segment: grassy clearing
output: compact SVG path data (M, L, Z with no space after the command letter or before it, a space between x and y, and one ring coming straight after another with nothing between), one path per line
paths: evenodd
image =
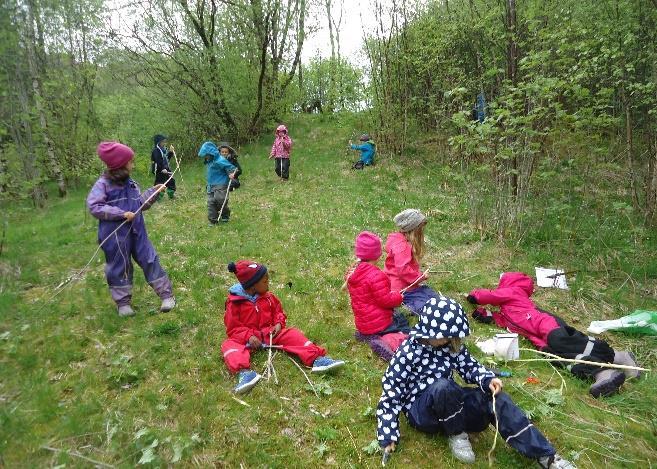
M393 229L391 216L408 206L435 213L426 229L431 248L425 263L452 273L436 274L428 283L456 299L475 286L493 286L501 270L532 271L537 262L568 266L571 255L546 242L537 249L526 243L511 247L484 238L466 222L468 205L463 179L450 167L428 167L422 160L393 162L383 154L377 167L360 172L349 170L355 155L343 150L355 124L305 118L290 122L290 133L295 140L290 183L279 183L266 156L272 139L242 149L243 185L231 198L232 222L213 228L207 227L202 164L186 154L177 200L157 204L146 216L150 236L173 281L179 305L171 314L154 315L159 302L136 270L134 300L137 317L125 321L116 315L103 278L103 259L97 259L87 273L51 303L47 300L59 283L84 265L96 246L96 221L84 213L85 188L39 212L19 205L6 210L9 226L0 264L0 454L6 467L90 466L89 459L124 468L141 463L162 466L177 462L188 466L275 467L322 465L376 467L381 457L366 449L375 436L374 414L385 364L353 340L353 325L347 295L339 290L346 267L350 264L353 238L363 228L385 235ZM657 421L654 374L625 386L623 394L596 402L587 395L588 385L562 372L563 378L547 363L511 363L498 365L514 372L505 382L508 391L565 456L575 459L580 467L646 467L657 455ZM269 265L272 290L281 298L290 324L301 328L310 338L327 347L331 356L347 360L348 365L338 374L322 377L311 376L322 394L317 400L298 369L280 353L274 360L281 384L262 382L239 403L230 396L234 381L223 365L219 346L225 335L222 319L226 290L234 281L225 264L241 258L254 258ZM655 298L647 295L652 280L627 282L601 275L577 275L569 292L542 290L536 300L584 329L590 320L618 316L632 307L656 308ZM455 464L445 439L422 435L403 422L401 447L391 460L391 467ZM656 339L607 334L606 338L615 346L631 349L643 365L657 369ZM500 443L495 454L498 467L526 467L530 462ZM479 465L483 467L494 436L490 429L473 439ZM495 329L473 323L473 338L491 337ZM255 355L254 369L264 369L266 354ZM136 175L145 189L151 180L145 171ZM538 386L525 383L529 375L539 378Z

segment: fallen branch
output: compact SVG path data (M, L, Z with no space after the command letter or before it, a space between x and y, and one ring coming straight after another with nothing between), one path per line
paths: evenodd
M288 355L287 357L288 357L303 374L318 399L320 397L316 390L316 389L314 385L311 381L306 373L301 367L293 358Z
M75 457L79 458L98 466L109 468L114 468L115 466L89 458L81 454L76 451L68 451L48 446L41 446L41 448L47 450L58 453L63 453Z
M493 444L488 453L488 459L489 467L493 467L493 461L492 456L494 451L496 447L497 439L499 432L499 420L497 415L496 402L496 396L493 392L492 399L493 413L495 417L495 432Z

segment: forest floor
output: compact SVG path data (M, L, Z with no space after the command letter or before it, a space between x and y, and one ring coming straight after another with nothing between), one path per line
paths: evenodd
M233 467L378 467L382 456L375 451L375 410L386 364L353 338L354 327L347 293L340 289L345 271L352 261L354 235L367 228L383 238L394 229L392 217L404 208L415 207L432 214L425 230L429 248L424 264L442 272L431 275L428 284L461 302L473 287L494 287L501 272L513 269L533 273L538 258L554 262L546 267L568 267L567 257L552 258L549 244L534 250L483 238L468 222L465 188L456 168L429 165L429 154L394 161L382 154L376 167L355 171L349 168L358 155L345 149L353 124L323 123L317 118L301 117L289 123L294 146L290 182L279 182L267 157L272 138L241 148L242 187L231 195L232 221L216 227L207 227L203 164L193 155L184 155L176 199L159 202L145 214L149 235L174 285L178 306L168 314L155 314L160 302L135 268L134 318L118 318L104 280L102 254L82 277L52 299L56 286L83 267L96 248L97 221L88 215L84 203L88 188L81 189L39 211L19 204L2 210L8 222L0 264L0 467L130 467L138 464ZM504 388L564 455L581 467L648 467L657 462L657 379L654 372L627 382L617 396L595 400L588 393L588 384L545 362L497 363L479 353L474 340L492 337L499 330L471 321L472 336L467 343L472 353L488 365L513 371ZM223 314L227 289L236 281L225 265L238 259L254 259L269 266L272 291L281 299L290 324L303 330L310 339L326 347L330 356L345 360L346 366L332 375L309 375L321 397L317 398L299 369L281 352L273 359L280 383L262 380L250 393L236 400L231 392L236 382L224 366L219 346L225 337ZM590 320L618 317L639 306L655 309L657 302L626 282L609 285L605 279L580 273L569 290L539 289L535 300L585 331ZM422 434L409 427L402 416L402 440L388 467L458 466L444 438ZM608 333L603 336L615 347L632 350L641 365L657 370L657 338ZM533 464L498 439L493 461L496 467L527 467ZM493 444L494 427L472 438L479 468L488 465L486 454ZM137 179L143 190L150 184L147 155L139 155ZM254 354L254 368L261 372L268 356ZM536 358L532 352L522 352L523 358Z

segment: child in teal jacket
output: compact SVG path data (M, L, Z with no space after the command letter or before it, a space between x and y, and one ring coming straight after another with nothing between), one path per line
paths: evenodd
M204 142L199 151L198 156L204 159L204 164L206 164L207 178L206 190L208 195L207 203L208 209L208 219L211 226L217 225L218 221L225 222L229 222L230 212L228 205L228 199L229 185L234 178L237 168L221 155L219 150L215 144L210 141Z
M361 152L361 156L359 160L353 165L354 169L361 169L365 166L369 166L374 164L374 158L376 154L376 144L373 142L368 134L363 134L359 140L364 143L360 145L354 145L350 139L349 143L351 150L357 150Z

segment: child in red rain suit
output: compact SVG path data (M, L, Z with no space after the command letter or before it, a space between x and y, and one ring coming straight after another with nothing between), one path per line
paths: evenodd
M250 368L250 357L252 352L272 345L279 346L285 351L298 356L304 365L312 367L312 372L323 372L343 366L345 362L327 357L324 349L314 344L298 329L286 327L286 317L279 299L269 291L269 278L266 267L253 261L243 260L236 263L228 263L228 270L236 275L239 282L229 289L224 320L228 337L222 344L222 351L225 363L231 373L238 373L238 384L234 389L234 393L245 393L258 383L261 376Z

